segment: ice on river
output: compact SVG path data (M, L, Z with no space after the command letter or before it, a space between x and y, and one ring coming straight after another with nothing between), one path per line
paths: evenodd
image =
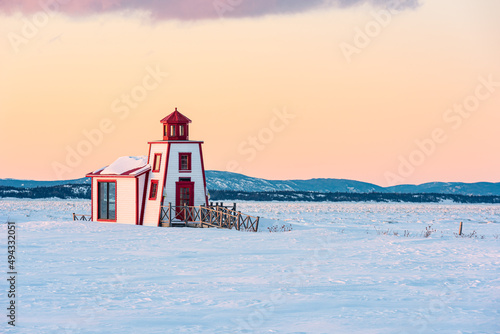
M500 258L499 253L500 205L471 205L449 204L249 202L239 203L238 211L267 218L259 233L217 229L161 228L106 223L71 221L72 213L90 213L90 200L36 200L0 199L0 232L5 250L7 237L6 221L16 221L17 316L15 329L8 325L5 317L0 332L37 333L373 333L500 333ZM1 284L1 301L5 314L7 282L4 277ZM268 233L270 222L292 231ZM465 237L456 237L461 220ZM1 264L5 277L7 258L5 254Z

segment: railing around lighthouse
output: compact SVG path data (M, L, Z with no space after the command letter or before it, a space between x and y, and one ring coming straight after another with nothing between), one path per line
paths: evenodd
M211 206L174 206L170 204L161 207L160 226L164 226L168 227L173 226L210 227L242 230L256 232L258 231L259 217L250 216L221 205Z

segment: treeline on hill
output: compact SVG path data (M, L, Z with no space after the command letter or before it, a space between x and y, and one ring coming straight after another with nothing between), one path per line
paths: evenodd
M24 188L20 188L8 186L0 186L0 197L29 198L35 199L42 198L63 198L61 199L77 198L90 199L91 197L90 185L82 184L70 184L66 185L61 185L45 187Z
M418 194L404 193L378 193L374 192L370 193L327 193L296 191L251 192L221 190L209 190L211 196L210 201L236 200L259 201L298 201L321 202L337 202L344 201L361 202L365 201L386 202L399 202L434 203L448 200L458 203L500 203L500 196L483 196L448 194L422 193ZM74 198L91 199L91 189L90 185L84 184L69 184L47 187L21 188L6 186L0 186L0 197L29 198L35 199L40 198L60 198L65 199Z
M326 201L331 202L349 201L360 202L364 201L387 202L403 202L434 203L449 200L458 203L500 203L500 196L485 196L427 193L414 194L408 193L379 193L375 192L369 193L322 193L312 192L290 191L260 192L248 192L221 190L212 190L210 193L212 201L233 200L264 201L299 201L322 202Z

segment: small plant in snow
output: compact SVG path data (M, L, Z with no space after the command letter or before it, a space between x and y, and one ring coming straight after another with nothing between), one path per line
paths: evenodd
M268 228L269 232L288 232L293 230L291 229L293 229L291 225L285 225L285 224L281 226L282 227L276 225L269 227Z
M458 239L458 237L465 238L478 239L476 238L485 239L485 236L483 235L479 236L475 230L468 234L463 233L463 234L454 233L454 234Z
M426 238L428 238L433 233L437 231L434 229L432 229L432 225L428 225L430 226L427 226L424 232L422 232L422 236Z
M379 230L374 226L375 231L376 229L377 235L392 235L397 236L400 234L396 231L394 231L390 229L384 230Z

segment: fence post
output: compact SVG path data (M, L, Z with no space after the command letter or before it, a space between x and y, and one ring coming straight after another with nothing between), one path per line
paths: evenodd
M233 205L233 209L231 210L236 211L236 204L234 201Z
M201 227L202 217L202 207L203 206L199 205L199 210L198 212L200 224Z
M187 208L187 207L186 203L184 203L184 221L187 226L188 219Z
M238 211L237 220L237 224L236 228L239 232L240 229L240 225L241 213L242 212Z
M168 219L169 227L171 227L172 216L171 207L171 202L169 202L168 211Z
M71 214L73 215L73 221L75 221L75 213Z
M220 227L222 227L223 219L223 215L222 215L223 213L220 207L218 205L217 209L218 223L219 228Z
M257 218L255 230L254 232L258 232L258 228L259 222L260 217L258 215Z
M459 234L460 235L462 235L462 227L463 223L461 222L460 221Z

